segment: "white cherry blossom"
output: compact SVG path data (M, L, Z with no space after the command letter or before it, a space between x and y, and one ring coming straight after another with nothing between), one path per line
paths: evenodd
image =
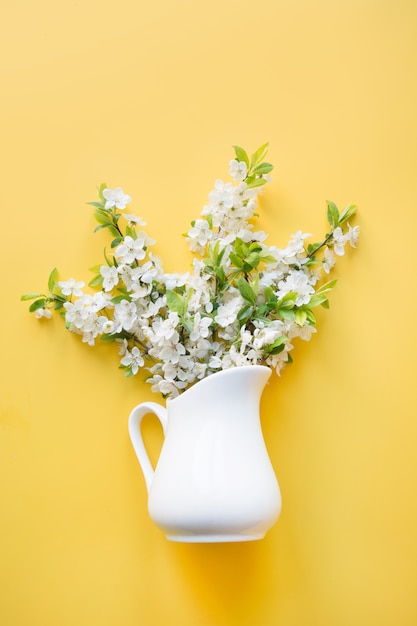
M125 356L121 360L121 364L126 367L130 368L133 374L136 374L140 368L144 365L144 360L138 347L135 346L131 351L127 350Z
M146 257L145 244L145 237L139 237L134 239L130 236L126 236L123 241L123 243L116 248L115 255L118 262L130 265L137 260L142 260Z
M176 273L170 274L166 273L168 274L164 274L163 281L165 285L167 290L172 290L178 287L182 287L187 283L189 279L189 273L183 274Z
M81 330L86 322L90 314L90 310L89 308L93 298L88 294L84 294L73 303L71 302L67 302L63 305L66 312L65 317L66 321L70 328L76 332Z
M102 265L100 268L100 273L103 278L103 285L104 291L109 292L117 285L119 281L119 277L118 268L114 266Z
M193 328L190 334L190 340L194 342L202 338L207 338L210 332L210 326L212 323L212 319L209 317L202 317L199 311L194 317L193 324Z
M130 214L122 213L121 216L127 221L131 224L135 224L143 226L147 223L140 217L134 214Z
M218 179L215 182L214 189L209 195L209 199L214 210L214 211L220 209L223 211L230 209L234 206L234 201L235 195L234 186L230 183L224 183L222 180Z
M311 277L304 273L294 270L290 270L286 277L277 284L279 289L277 293L278 298L280 299L292 292L296 293L295 305L300 306L307 304L310 300L311 296L314 292L314 288L311 282Z
M179 363L180 357L185 354L185 347L181 343L167 342L157 351L154 350L150 353L159 358L166 363L172 363L174 364Z
M131 197L127 194L125 194L122 188L118 187L113 189L107 188L103 190L103 196L106 200L105 205L105 209L110 209L114 207L120 210L125 209L127 204L131 202Z
M176 328L179 322L179 315L175 312L171 312L165 320L160 317L156 317L153 321L152 328L146 329L146 334L151 340L151 341L157 345L163 345L167 340L175 344L178 340L179 336Z
M345 252L345 245L348 239L346 235L343 232L341 227L336 227L333 232L333 244L334 252L339 256L343 256Z
M100 291L92 295L88 294L84 294L85 298L85 302L87 302L90 309L96 313L106 308L108 311L113 310L114 306L111 300L113 294Z
M352 247L355 248L359 240L360 226L356 225L357 226L351 227L349 223L348 226L348 231L346 235L347 239Z
M120 332L123 330L130 331L136 323L137 319L137 312L136 305L132 302L123 299L120 303L115 306L114 317L116 332Z
M236 159L230 160L229 169L229 173L233 178L235 182L242 181L246 178L247 174L247 164L243 161L239 161Z
M43 308L41 307L35 311L35 317L39 319L43 318L47 319L51 319L52 315L51 311L49 309Z
M127 290L131 289L134 282L138 281L141 275L141 271L140 267L132 267L129 265L124 264L120 264L117 269L121 279L123 282Z
M75 296L77 297L82 295L82 289L85 284L83 281L77 281L73 278L68 279L70 280L64 281L59 281L58 284L64 296Z
M238 296L233 298L228 302L219 306L217 313L214 319L218 325L224 328L228 327L236 321L238 312L243 305L242 297Z
M213 238L213 233L211 229L207 220L203 219L197 219L191 229L187 232L187 237L190 249L197 252L203 254L206 246L209 241Z
M334 266L336 262L334 251L326 246L324 252L324 257L323 268L326 273L329 274L331 270Z
M271 324L271 325L260 327L255 329L253 335L253 346L256 350L260 350L266 346L268 346L272 344L282 335L282 331Z
M298 337L305 341L309 341L312 335L317 331L315 327L309 324L302 326L296 323L292 323L289 328L287 332L288 337L290 340L294 338Z

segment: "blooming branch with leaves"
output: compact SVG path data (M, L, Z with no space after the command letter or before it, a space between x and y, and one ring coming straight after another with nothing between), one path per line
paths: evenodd
M99 187L99 201L88 203L95 208L96 230L106 229L111 234L111 255L104 250L104 263L92 268L94 275L88 292L83 291L84 283L71 278L66 281L59 280L56 268L50 274L47 293L29 293L22 296L22 300L34 300L28 309L38 317L50 318L54 309L64 317L67 329L82 336L82 341L93 347L98 339L119 345L120 366L129 377L145 369L153 391L172 398L200 379L220 370L243 365L266 364L278 373L290 361L295 338L309 340L315 331L316 320L313 310L318 306L329 308L328 295L337 281L322 282L323 276L330 273L338 256L343 255L347 242L355 248L360 229L348 223L357 210L353 204L340 212L334 202L326 202L329 230L321 241L305 244L310 235L297 230L284 249L264 244L267 236L263 231L254 231L258 193L269 180L273 166L264 160L269 144L264 144L250 158L242 148L235 146L235 158L230 161L230 172L233 182L216 181L199 218L192 222L186 238L194 257L190 271L183 274L165 274L160 261L150 250L155 242L140 228L146 224L139 216L124 213L131 199L121 188L112 189L103 184Z

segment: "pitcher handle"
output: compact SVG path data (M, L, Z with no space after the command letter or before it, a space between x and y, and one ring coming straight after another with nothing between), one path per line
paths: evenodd
M154 413L161 423L164 435L165 436L167 421L167 410L156 402L144 402L134 408L129 416L128 427L130 438L135 452L142 470L148 493L151 486L154 474L154 469L150 461L143 439L141 431L141 423L144 416L150 413Z

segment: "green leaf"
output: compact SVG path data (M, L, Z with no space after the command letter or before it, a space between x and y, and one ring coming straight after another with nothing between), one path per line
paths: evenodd
M256 303L256 293L252 287L243 277L239 277L237 281L237 286L242 297L246 301L253 305Z
M254 311L254 307L248 304L241 308L239 312L238 313L237 318L241 326L247 322L250 318L252 315Z
M256 272L252 275L251 283L252 287L254 290L257 295L259 291L259 274L260 273Z
M181 316L184 312L184 300L183 296L172 290L168 290L166 293L166 299L168 308L172 311L177 313Z
M94 216L97 222L104 225L108 225L112 224L111 214L103 209L104 210L99 210L95 211Z
M307 314L305 310L303 309L299 309L295 311L295 321L299 326L303 326L307 320Z
M266 302L273 301L277 299L274 292L273 288L271 286L267 285L264 289L263 292L264 298Z
M126 228L126 234L127 236L131 236L133 239L137 239L137 235L135 227L133 226L128 225Z
M266 302L276 302L277 300L274 291L271 286L266 286L263 293Z
M274 167L271 163L263 162L255 167L252 172L253 174L258 175L267 174L272 171Z
M274 355L278 354L285 349L286 340L286 336L280 336L271 344L267 346L265 346L264 351L269 354Z
M118 246L123 240L124 239L120 237L116 237L116 238L112 240L111 245L111 247L112 249Z
M216 263L219 267L221 263L224 255L226 251L226 247L224 247L217 255L216 259Z
M131 301L131 294L127 289L119 287L118 290L118 291L125 300L130 301Z
M99 274L93 278L88 284L89 286L94 287L99 286L103 284L103 276L102 276Z
M224 285L226 281L226 276L223 267L220 266L215 268L215 274L219 282L219 286L221 287Z
M230 252L230 261L237 267L241 269L242 267L243 269L243 262L241 258L232 252Z
M183 318L180 323L180 324L185 330L189 335L192 332L193 326L189 321L185 321Z
M113 237L118 238L120 237L120 233L119 232L113 225L109 225L108 227L110 232L113 236Z
M234 244L234 248L237 254L242 258L243 258L247 255L249 251L249 247L248 244L238 237L235 240Z
M217 241L214 247L210 246L209 249L210 256L213 262L213 267L219 265L219 257L220 241ZM221 256L223 256L225 247L221 253Z
M309 302L309 306L313 308L320 305L325 305L323 304L327 301L328 303L328 298L324 295L320 295L314 294L311 298Z
M272 303L263 303L258 306L257 311L256 317L257 319L262 318L267 314L274 308L274 304Z
M284 350L285 348L285 344L281 344L273 348L269 353L269 354L274 355L278 354Z
M100 337L101 340L108 343L116 341L118 339L122 339L126 337L126 335L123 331L122 333L108 334L102 334Z
M249 267L250 269L249 271L256 268L259 264L260 260L260 255L255 252L250 254L246 257L245 262Z
M55 285L56 280L58 273L56 268L54 268L50 274L49 278L48 279L48 288L50 292L51 294Z
M286 309L280 308L278 311L279 316L283 319L289 321L295 321L295 312L291 309Z
M106 248L104 248L103 255L107 264L107 265L111 267L113 264L112 259L109 258L106 252ZM115 259L113 259L115 267L116 265L117 267L117 263Z
M215 268L213 264L211 259L207 258L205 258L204 257L203 262L206 267L205 268L205 272L209 274L214 274L215 272Z
M112 298L111 301L114 304L118 304L122 302L124 300L131 301L131 298L125 294L121 294L123 295L119 295Z
M109 224L105 224L95 227L94 231L93 231L94 233L97 232L102 229L110 227L109 226Z
M261 162L266 155L268 151L269 143L265 143L258 148L252 156L251 158L251 162L250 166L252 170L257 164Z
M93 206L100 209L104 209L104 203L100 202L87 202L86 204Z
M98 188L99 196L101 199L104 204L106 201L103 195L103 191L108 187L106 183L102 183Z
M333 279L325 283L316 291L316 295L322 295L331 291L335 286L337 282L337 279Z
M330 225L333 229L337 227L339 224L339 212L336 205L332 202L331 201L327 201L327 215L328 221Z
M276 263L277 259L272 256L273 255L261 254L261 259L265 264Z
M25 301L32 300L39 297L44 296L44 294L35 292L31 293L27 293L22 295L20 299L21 301Z
M29 308L29 312L33 312L39 309L44 307L47 302L47 299L45 298L41 298L32 303Z
M314 326L316 323L316 319L314 313L309 309L311 308L307 308L306 311L307 315L307 319L310 325Z
M261 186L267 183L267 180L263 178L254 178L250 177L250 180L248 177L247 182L247 187L250 188L254 188L260 186Z
M307 249L307 251L308 255L312 255L313 253L317 251L318 248L322 245L321 242L314 242L316 243L312 243L308 244Z
M235 279L242 275L243 269L237 269L233 270L233 269L229 271L228 272L228 286L233 285L234 287L235 283Z
M279 304L280 308L282 307L290 309L294 307L297 294L296 292L289 292L280 300Z
M346 207L343 210L340 216L339 223L340 224L351 218L356 212L357 210L357 206L353 204L351 204Z
M245 150L238 146L233 146L233 147L235 151L236 158L238 161L242 161L246 163L246 164L249 169L249 158Z

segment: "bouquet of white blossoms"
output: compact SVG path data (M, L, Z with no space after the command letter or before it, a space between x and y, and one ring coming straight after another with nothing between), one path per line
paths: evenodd
M330 229L320 242L305 244L311 235L296 231L285 248L267 245L265 232L253 230L258 194L270 177L273 166L264 160L269 146L265 143L250 157L242 148L235 146L235 158L230 161L230 172L233 182L216 181L199 218L192 222L186 238L194 257L190 270L183 274L164 274L161 262L150 250L154 242L141 228L145 223L140 217L124 212L131 199L121 188L99 187L99 201L88 203L95 206L96 230L107 229L112 237L112 254L104 253L104 263L93 268L90 293L83 292L84 283L75 280L59 281L56 269L52 271L48 282L49 294L31 293L23 295L22 300L34 300L28 309L38 317L51 318L51 310L55 310L65 317L67 329L82 336L82 341L94 347L97 338L118 344L121 367L129 377L144 369L153 391L171 399L200 379L218 371L237 366L263 364L278 372L291 360L294 339L309 340L315 331L314 307L329 307L328 296L336 281L321 282L321 278L332 270L337 255L343 255L346 242L355 248L360 227L351 227L348 222L357 209L351 204L340 212L333 202L327 202L327 216Z

